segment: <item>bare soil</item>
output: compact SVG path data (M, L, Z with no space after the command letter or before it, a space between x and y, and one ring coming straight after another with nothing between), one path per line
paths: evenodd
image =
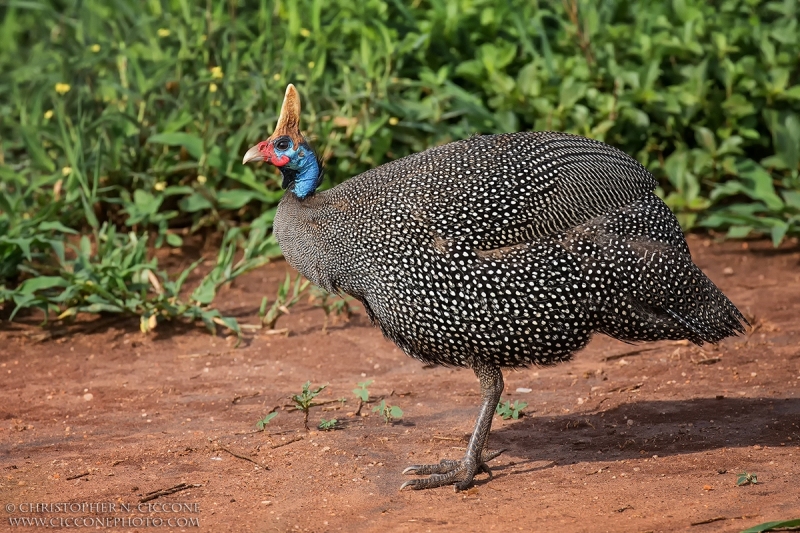
M493 462L494 480L482 474L473 489L456 494L451 488L399 492L404 466L462 457L479 402L477 381L470 370L425 367L404 355L369 324L363 312L322 332L324 312L304 302L277 323L289 336L250 330L238 348L233 337L213 336L196 327L168 324L149 336L139 333L137 320L107 318L75 325L68 335L43 334L32 318L8 325L0 333L0 503L14 507L0 512L0 530L10 529L13 517L197 517L200 527L155 527L160 531L666 531L737 531L768 520L800 518L800 251L795 243L777 251L764 241L715 244L694 236L689 242L697 263L754 323L748 335L703 348L673 341L632 346L599 335L568 364L506 373L505 398L529 403L519 421L495 418L490 446L508 450ZM225 290L217 301L244 323L256 323L261 295L273 296L288 267L277 261ZM304 431L301 412L289 410L289 398L306 381L329 385L316 400L330 403L311 409L312 432ZM24 513L28 503L128 503L132 512ZM136 509L146 494L186 483L191 488L155 498L150 503L196 503L199 512ZM371 410L381 398L404 409L403 420L388 424ZM372 401L357 417L353 387L369 378ZM340 429L320 432L314 428L321 418L338 418ZM254 424L276 406L278 415L259 433ZM756 473L756 485L736 486L737 473ZM154 530L152 525L108 530Z

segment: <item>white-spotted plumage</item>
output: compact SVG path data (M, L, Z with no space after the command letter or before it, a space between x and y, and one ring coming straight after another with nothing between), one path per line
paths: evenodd
M631 157L603 143L568 134L541 132L476 137L434 148L382 166L302 200L289 191L281 201L275 221L275 234L288 261L309 279L327 289L351 294L363 303L372 320L409 355L428 363L474 367L477 360L503 368L562 362L586 344L594 331L628 341L688 339L696 343L713 342L742 331L743 316L693 263L676 218L653 192L656 182L652 175Z

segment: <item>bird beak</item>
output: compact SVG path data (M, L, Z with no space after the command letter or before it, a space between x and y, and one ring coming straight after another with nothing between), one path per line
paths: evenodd
M252 147L247 151L243 158L242 165L252 161L263 161L264 157L259 148L260 144Z

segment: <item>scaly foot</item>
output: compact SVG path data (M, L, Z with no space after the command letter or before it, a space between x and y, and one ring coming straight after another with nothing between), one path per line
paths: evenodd
M454 484L456 491L465 490L471 486L475 475L479 473L488 473L491 480L492 474L491 470L486 463L500 455L504 450L484 451L481 455L480 462L466 455L462 460L443 459L439 464L417 465L410 466L404 470L402 474L429 475L429 478L409 480L401 485L400 490L407 488L417 490L440 487L445 485Z

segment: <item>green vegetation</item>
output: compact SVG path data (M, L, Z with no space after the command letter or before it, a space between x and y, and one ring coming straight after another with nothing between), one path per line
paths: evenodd
M351 304L352 298L330 293L319 287L311 285L309 281L298 275L292 284L291 277L288 273L285 279L278 289L275 300L269 306L269 300L266 296L262 298L261 306L258 313L263 327L271 330L275 330L278 320L283 316L290 313L290 308L299 303L303 295L308 293L310 303L324 311L325 317L322 330L326 332L332 314L334 319L344 315L345 320L350 319L353 309Z
M34 306L67 320L79 313L125 313L138 316L147 331L163 320L182 318L238 330L236 321L212 308L218 288L280 253L269 232L281 191L274 169L241 166L241 154L271 132L286 83L295 82L304 98L303 126L328 168L324 188L387 161L471 134L550 128L602 139L635 156L660 179L660 192L687 230L699 227L727 232L728 237L765 234L776 244L800 233L800 34L797 30L798 3L790 0L611 0L607 1L387 0L264 0L258 3L169 0L8 0L0 22L0 246L0 305L5 315ZM157 260L196 234L213 236L223 247L209 274L189 290L184 286L196 263L181 272L168 272Z
M328 403L341 403L339 409L343 408L347 400L343 398L314 404L314 400L328 385L322 385L316 388L311 388L311 382L307 381L303 384L301 392L290 397L294 408L304 414L304 429L309 430L308 421L311 408ZM400 407L387 404L386 400L382 400L377 406L373 407L372 412L379 414L387 423L401 419L404 413ZM352 391L359 401L358 411L349 415L358 416L364 404L368 403L370 399L367 387L373 383L372 379L359 383L357 388ZM335 417L328 420L322 418L317 426L319 430L327 431L339 428L339 421ZM276 416L278 412L270 412L261 420L257 421L257 427L262 430Z
M257 421L256 425L258 429L263 431L273 418L277 416L277 412L273 411L273 412L268 413L264 418L258 421Z
M800 519L794 519L792 520L785 520L768 522L757 525L740 532L742 533L759 533L771 531L791 531L800 530Z
M368 386L372 384L374 380L369 380L357 383L357 388L353 389L353 393L359 401L358 406L355 412L356 416L360 415L362 407L369 402L369 395Z
M517 419L523 414L522 410L529 405L525 402L520 402L516 399L513 404L507 400L508 401L498 403L496 410L496 414L500 415L504 420L513 419Z
M308 422L310 408L315 406L313 399L325 389L328 385L323 385L313 390L310 389L311 381L307 381L303 386L300 395L296 394L291 397L291 399L294 403L297 409L303 412L304 416L304 428L309 431Z
M271 306L267 310L268 300L267 296L263 297L259 312L259 316L263 326L269 329L274 329L279 318L284 315L290 313L289 308L297 304L301 298L302 294L308 287L310 282L302 278L299 274L296 276L294 284L292 284L290 275L288 272L283 283L279 286L275 300Z
M753 485L758 484L757 475L753 473L743 472L737 476L736 486L742 486L751 484Z
M373 382L373 380L369 380L357 383L357 388L353 389L353 393L359 401L365 403L369 402L369 393L368 388Z
M269 258L259 240L265 236L264 230L251 229L244 252L236 261L239 228L234 228L225 233L214 268L202 279L193 291L185 296L181 295L185 282L201 261L195 262L175 277L160 269L155 258L148 259L148 238L146 234L118 234L114 225L104 224L89 237L85 235L71 242L41 235L22 237L15 242L23 249L22 256L30 262L19 267L27 278L12 291L0 285L0 302L7 300L15 304L10 319L22 308L39 306L47 315L54 311L60 319L70 318L80 313L124 313L140 317L140 329L145 332L155 329L160 319L182 318L202 321L213 333L219 324L241 335L240 327L235 319L223 316L209 305L220 287L236 277L264 264ZM34 254L31 250L37 242L45 242L54 252L53 262L32 261ZM68 236L76 235L76 231L56 225Z
M393 422L402 418L403 412L400 407L387 404L385 400L382 400L377 406L373 407L372 412L377 413L383 417L385 423Z
M336 429L338 424L338 420L334 418L326 421L323 417L320 421L318 425L318 429L325 431L330 431Z
M323 326L323 332L327 332L328 325L332 322L334 323L341 318L345 321L350 319L354 310L354 306L352 304L353 298L346 295L333 294L317 286L311 286L309 300L317 307L321 308L325 314L325 318Z

